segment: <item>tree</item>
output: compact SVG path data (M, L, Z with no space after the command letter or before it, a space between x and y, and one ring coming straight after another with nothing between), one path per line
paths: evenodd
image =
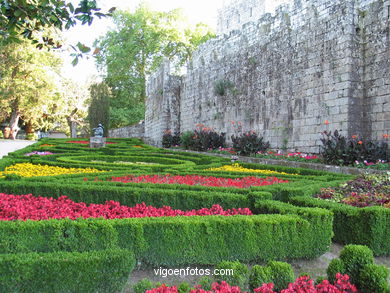
M104 83L95 83L90 86L90 92L91 100L90 105L88 109L88 119L90 126L91 132L93 128L95 128L101 123L104 128L104 136L108 136L109 116L109 100L111 95L109 87Z
M20 43L10 43L6 44L0 41L0 58L2 61L0 64L0 111L3 115L10 118L10 127L16 136L19 120L21 117L31 128L39 126L39 122L43 116L51 114L55 110L55 106L60 97L57 93L56 84L53 75L54 72L58 71L62 61L52 53L35 48L30 42L24 41Z
M0 0L0 36L5 41L11 43L18 42L22 38L30 39L40 50L44 47L51 49L62 47L61 41L53 37L50 32L54 29L61 31L66 30L74 26L78 23L90 25L95 17L99 18L111 15L115 8L111 8L108 13L102 13L100 8L98 8L95 0L81 0L76 8L69 1L47 0ZM75 58L73 63L77 64L78 58L89 52L90 48L80 43L73 47L76 52L72 54Z
M96 45L100 50L96 56L96 63L105 76L105 81L112 90L113 97L110 101L110 127L119 127L135 123L144 118L144 104L146 96L146 78L160 66L164 57L177 60L178 65L184 64L190 57L199 44L214 36L206 25L200 24L193 28L189 27L182 15L180 10L175 10L168 12L153 12L143 2L138 7L134 13L119 11L112 15L116 26L115 30L110 31L103 37L96 41Z

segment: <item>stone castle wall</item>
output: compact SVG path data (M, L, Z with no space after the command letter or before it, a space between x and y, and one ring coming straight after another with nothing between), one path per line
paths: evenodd
M226 132L229 138L235 131L231 122L241 122L244 130L254 130L271 142L272 147L294 149L310 152L318 152L322 130L340 129L348 136L358 134L369 139L380 139L383 134L390 132L390 39L389 35L390 13L390 0L296 0L288 5L284 4L279 7L274 15L266 14L256 21L244 24L240 30L233 30L203 44L194 54L186 75L181 78L170 76L167 63L149 81L145 129L145 135L156 144L160 144L163 131L167 129L184 131L194 129L197 123L202 123L219 131ZM216 90L218 86L224 88L226 93Z

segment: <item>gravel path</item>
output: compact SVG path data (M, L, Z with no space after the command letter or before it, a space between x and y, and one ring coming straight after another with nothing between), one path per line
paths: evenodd
M6 140L0 139L0 159L4 156L5 156L9 153L23 148L36 142L37 141L18 140Z

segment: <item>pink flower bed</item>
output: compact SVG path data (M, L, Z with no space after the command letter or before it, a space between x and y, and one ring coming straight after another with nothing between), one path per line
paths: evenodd
M333 284L326 280L317 285L307 276L299 277L294 283L290 283L287 289L282 290L281 293L352 293L357 292L357 288L350 283L348 275L337 274L335 283ZM191 290L190 293L245 293L245 291L241 291L240 287L236 286L231 286L224 281L220 283L212 283L212 291L206 291L199 286L195 289ZM164 284L162 286L146 291L146 293L179 293L177 286L169 287ZM277 293L273 290L274 284L270 283L268 284L264 284L260 287L254 290L255 293Z
M288 180L282 180L275 177L260 178L251 176L240 178L233 179L229 178L208 177L195 175L178 176L164 175L145 175L139 176L127 175L129 176L117 177L112 177L111 181L117 182L130 183L142 183L165 184L175 184L196 185L200 185L216 187L224 187L247 188L251 186L260 186L271 185L279 183L288 183Z
M112 201L108 201L104 204L95 204L77 203L63 195L57 199L41 197L35 197L30 194L26 195L12 195L0 193L0 220L6 221L15 220L40 220L68 218L72 219L83 218L97 218L102 217L106 219L132 218L153 217L194 216L222 215L224 216L239 215L252 215L252 212L247 208L240 209L224 210L220 205L213 205L211 209L206 208L188 211L175 210L168 206L160 208L156 208L152 206L148 206L144 203L131 207L121 205L119 202Z
M88 144L91 142L87 141L67 141L67 143L83 144ZM106 144L117 144L114 142L106 142Z

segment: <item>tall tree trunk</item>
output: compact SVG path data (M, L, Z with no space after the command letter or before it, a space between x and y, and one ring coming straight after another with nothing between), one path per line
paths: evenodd
M10 137L11 139L15 139L17 134L19 130L18 124L19 122L20 117L20 113L19 110L15 109L14 109L11 115L10 123L11 133Z

